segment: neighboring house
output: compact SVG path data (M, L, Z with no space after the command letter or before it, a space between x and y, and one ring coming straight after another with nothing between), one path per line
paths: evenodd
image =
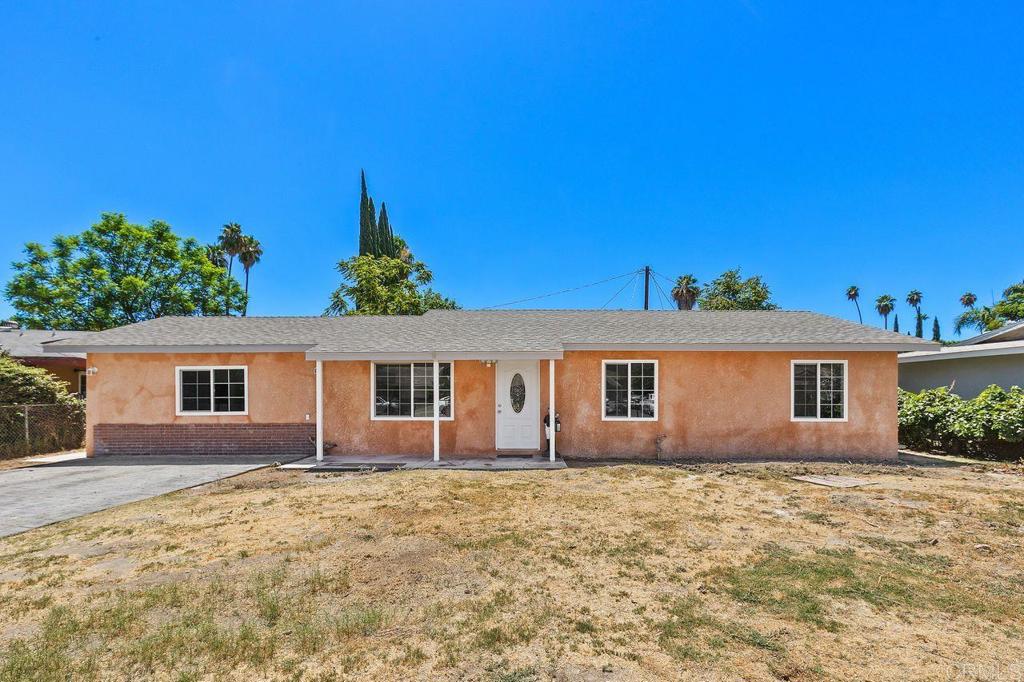
M93 453L306 453L350 455L494 456L505 453L546 455L542 421L551 406L561 416L555 445L562 456L577 458L809 458L891 460L897 457L897 353L936 344L814 313L774 311L650 311L535 310L531 311L432 311L422 316L275 318L242 317L162 318L45 345L54 352L88 353L92 396L87 409L87 451Z
M83 340L94 332L21 329L16 321L0 321L0 349L22 363L43 368L68 383L70 392L80 394L84 397L87 391L86 362L86 353L58 352L44 352L41 344L45 342L64 339Z
M1007 389L1014 385L1024 387L1024 321L1009 324L999 329L976 336L959 343L936 350L910 352L899 355L899 386L906 390L915 392L945 386L964 398L973 398L988 386L995 384Z

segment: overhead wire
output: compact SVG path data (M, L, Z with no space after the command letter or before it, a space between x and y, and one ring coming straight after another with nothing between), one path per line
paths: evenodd
M632 275L635 280L638 271L632 271L590 283L557 291L507 302L484 307L483 309L492 309L537 300L580 290L626 277Z
M633 277L609 299L601 307L601 309L604 309L628 287L632 283L636 281L640 274L641 270L637 270L632 273Z

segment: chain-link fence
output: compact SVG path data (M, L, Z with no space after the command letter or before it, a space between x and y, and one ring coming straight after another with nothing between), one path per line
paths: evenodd
M0 459L53 452L82 447L85 431L85 405L77 402L65 404L0 405Z

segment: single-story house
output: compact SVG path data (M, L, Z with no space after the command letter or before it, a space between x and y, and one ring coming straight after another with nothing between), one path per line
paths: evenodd
M932 347L930 342L814 313L781 311L671 311L523 310L519 311L432 311L422 316L274 317L167 317L100 332L85 339L48 342L48 351L86 353L92 396L87 409L87 453L293 453L351 455L493 456L509 453L587 458L805 458L891 460L897 456L897 352ZM561 430L547 444L543 424L549 412L560 416Z
M934 349L903 353L899 357L899 384L902 389L915 392L945 386L964 398L973 398L990 385L994 384L1006 389L1016 386L1024 387L1024 320L968 339L957 344Z
M68 384L70 392L79 394L84 398L87 392L86 357L85 352L44 352L42 344L51 341L66 339L82 340L94 332L21 329L19 323L3 319L0 323L0 351L5 352L15 359L24 364L43 368Z

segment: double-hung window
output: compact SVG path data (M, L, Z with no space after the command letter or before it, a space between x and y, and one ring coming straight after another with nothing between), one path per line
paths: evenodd
M847 421L847 364L845 360L814 361L794 360L792 364L792 406L791 417L793 421Z
M645 421L657 421L658 393L657 360L632 360L628 361L604 360L603 365L602 389L603 405L602 419L606 420Z
M373 402L371 414L374 419L433 419L434 386L433 363L372 363L372 390ZM439 363L439 419L448 420L453 419L453 376L451 363Z
M247 414L247 368L243 366L205 367L176 367L177 415L207 415L228 414L243 415Z

